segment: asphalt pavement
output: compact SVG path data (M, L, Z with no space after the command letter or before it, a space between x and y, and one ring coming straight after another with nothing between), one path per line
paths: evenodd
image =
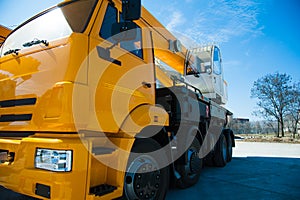
M208 200L259 200L300 200L300 144L288 144L264 143L236 142L236 147L233 152L233 160L223 168L209 167L204 168L198 183L194 186L185 190L171 189L167 195L167 200L180 200L182 199L197 200L203 199Z
M198 200L202 199L209 200L259 200L300 200L300 144L286 144L264 143L236 142L236 147L233 152L233 159L225 168L207 167L204 168L198 183L194 186L185 190L173 189L169 189L166 200L183 200L181 199ZM17 199L18 195L0 187L0 200Z

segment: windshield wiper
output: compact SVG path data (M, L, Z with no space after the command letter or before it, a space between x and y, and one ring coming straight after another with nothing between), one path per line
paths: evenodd
M36 39L30 42L28 42L22 45L25 47L30 47L34 45L41 44L41 43L45 45L46 46L50 45L48 44L50 43L46 40L42 40Z
M20 49L12 49L14 50L9 50L4 53L4 55L8 55L14 53L16 55L18 55L18 51L22 50Z

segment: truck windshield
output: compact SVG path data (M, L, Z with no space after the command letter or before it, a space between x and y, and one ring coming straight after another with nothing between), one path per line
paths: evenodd
M210 74L212 70L211 69L211 49L206 47L199 47L201 48L196 48L191 50L186 58L187 59L185 63L186 63L185 70L186 68L186 75L190 75L206 73Z
M61 4L55 7L49 9L37 15L24 23L20 26L7 38L2 47L1 56L9 51L20 50L27 47L22 46L25 44L32 41L43 40L49 42L53 41L53 40L68 36L73 32L83 32L86 27L94 7L97 0L81 0L79 1L74 1Z

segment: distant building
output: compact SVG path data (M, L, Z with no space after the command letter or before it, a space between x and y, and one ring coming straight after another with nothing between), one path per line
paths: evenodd
M242 118L233 118L233 120L235 123L244 124L251 122L250 121L250 119Z
M250 120L251 119L243 118L233 118L233 119L230 126L231 126L230 128L237 134L247 134L251 133Z
M0 47L1 47L4 41L11 31L12 30L4 26L0 25Z

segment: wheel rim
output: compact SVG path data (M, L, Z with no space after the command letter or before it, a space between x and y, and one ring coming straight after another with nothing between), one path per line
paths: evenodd
M188 174L190 178L191 176L191 178L197 175L200 171L200 167L199 167L201 163L201 161L198 155L198 153L196 149L189 149L188 154L188 163L187 161L188 169Z
M145 155L141 155L136 158L131 164L128 169L128 172L126 173L124 190L126 195L128 199L153 199L157 196L161 183L161 172L157 163L156 160L149 156Z

